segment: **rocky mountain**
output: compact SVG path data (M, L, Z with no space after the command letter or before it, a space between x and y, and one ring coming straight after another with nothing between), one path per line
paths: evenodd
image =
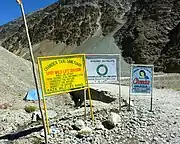
M66 0L63 4L59 1L49 6L34 13L27 15L27 20L32 41L34 47L35 55L53 55L65 53L71 53L72 50L86 42L88 40L95 36L100 36L102 37L108 35L116 29L116 31L112 36L115 40L115 42L121 51L124 58L128 63L136 63L155 64L155 71L176 72L180 72L180 39L179 35L180 31L180 4L179 0L113 0L109 1L105 0L78 0L74 1L70 0ZM24 27L22 19L20 18L5 25L3 25L0 34L0 44L7 49L12 52L27 59L28 45Z
M122 55L130 61L134 61L137 63L151 63L155 64L155 70L170 72L180 72L180 48L178 44L180 40L179 33L180 15L179 17L180 11L180 1L176 0L138 0L132 4L132 8L127 14L128 20L124 27L117 32L115 36L118 46L122 48L123 52Z

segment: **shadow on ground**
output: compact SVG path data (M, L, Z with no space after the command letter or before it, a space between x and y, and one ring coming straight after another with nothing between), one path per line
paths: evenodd
M3 139L14 140L19 138L22 137L26 136L34 132L37 132L43 129L43 126L40 126L32 128L25 130L23 130L19 132L8 134L1 136L0 135L0 140Z

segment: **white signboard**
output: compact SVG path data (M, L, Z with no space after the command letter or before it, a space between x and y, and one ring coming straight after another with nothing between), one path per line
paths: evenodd
M98 58L88 57L90 58L86 58L86 62L87 68L88 79L89 83L117 83L118 81L118 73L117 66L118 62L117 58Z
M150 95L152 94L153 84L153 66L149 65L131 65L131 94L134 95Z

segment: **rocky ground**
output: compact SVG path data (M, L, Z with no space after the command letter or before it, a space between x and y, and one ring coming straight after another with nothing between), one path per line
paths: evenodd
M178 144L180 140L180 110L178 98L180 96L180 92L171 90L154 89L154 93L153 108L153 112L149 112L150 104L150 97L132 97L132 104L131 111L127 110L127 104L125 100L122 104L122 110L119 114L118 107L118 100L115 101L109 104L97 101L93 101L93 105L95 120L95 125L93 125L90 116L90 107L87 108L87 120L84 121L84 107L80 108L74 108L74 104L71 99L69 95L64 95L51 97L47 99L47 105L49 110L56 112L56 116L50 119L51 128L52 132L48 137L51 144L73 144L77 143L88 144L92 143L93 144L107 144L114 143L121 144L119 143L125 144L130 143L134 144L145 143L153 144L169 143ZM31 122L31 114L26 113L23 109L13 110L8 108L6 109L1 109L1 132L0 143L13 143L17 144L32 143L39 143L43 141L43 133L42 128L37 128L37 127L42 125L37 122ZM128 93L128 89L127 85L122 87L123 92L122 93L123 97L128 97L123 95ZM2 139L4 134L10 134L10 133L15 135L9 135L6 139ZM36 128L38 132L33 132L30 128ZM116 97L118 96L112 93L112 97ZM29 133L21 131L28 130L29 129ZM50 118L52 114L53 112L49 112Z
M110 85L106 84L98 85L90 85L93 90L93 97L96 97L96 91L108 91L104 93L100 92L102 99L104 102L93 100L93 107L95 120L93 125L91 120L89 104L87 100L87 119L84 121L84 107L75 108L70 95L66 94L46 98L49 119L51 127L51 133L48 137L50 144L91 144L106 144L115 143L119 144L121 143L125 144L154 143L158 144L165 143L169 143L178 144L180 141L180 101L179 101L180 91L165 88L161 89L164 85L169 86L163 83L171 82L171 86L173 87L174 82L167 80L168 76L166 75L166 81L162 81L159 77L159 84L163 84L158 87L159 89L154 88L153 103L153 112L149 112L150 106L150 97L131 97L131 111L127 111L128 97L128 93L129 91L128 86L121 86L121 90L123 100L122 103L122 109L119 113L118 94L118 85ZM31 70L31 63L14 55L3 48L0 48L0 94L1 98L0 105L0 144L26 144L24 143L40 144L44 139L41 121L37 121L32 118L33 113L27 113L24 108L30 105L38 107L37 101L24 101L23 99L28 89L34 87ZM110 98L115 100L110 103L104 99L108 96ZM34 114L38 114L37 110ZM178 78L176 74L176 80Z

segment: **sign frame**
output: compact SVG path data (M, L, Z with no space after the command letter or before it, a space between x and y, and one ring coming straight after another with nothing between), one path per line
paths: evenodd
M119 65L121 60L120 58L120 54L86 54L86 67L87 65L87 59L116 59L116 67L117 81L115 82L109 82L105 81L101 82L90 82L88 77L88 80L89 84L105 84L103 83L112 84L119 84L119 78L121 75L121 70L120 65ZM102 63L102 67L104 66ZM88 71L87 69L87 73L88 75Z
M65 93L76 91L87 89L88 89L88 80L87 75L86 64L85 59L86 61L85 54L75 54L71 55L67 55L51 56L45 56L36 58L38 59L38 66L39 72L40 82L42 89L42 93L44 97L49 96L60 94ZM59 90L59 92L55 92L47 94L45 90L45 86L44 82L45 83L43 79L43 75L41 61L51 59L49 60L53 59L57 59L55 60L59 59L71 57L78 57L76 56L82 57L83 61L83 64L82 68L83 66L84 75L85 83L86 83L84 87L80 88L75 88L72 90L68 90L60 92Z
M139 64L131 64L130 69L130 73L129 88L129 105L128 109L130 112L130 106L131 96L149 96L151 97L150 108L151 113L152 111L152 105L153 95L154 81L154 65ZM132 80L133 72L133 67L143 67L148 68L146 67L151 68L152 75L151 78L151 93L147 94L149 93L138 93L134 94L136 93L132 93L132 84L133 78Z
M141 95L146 96L151 96L153 87L154 73L154 66L153 65L149 65L137 64L131 64L131 68L130 72L131 70L130 75L131 73L130 78L130 94L132 95L139 96L143 96ZM133 81L132 83L133 79L132 80L133 76L133 70L132 72L133 68L134 67L138 67L151 68L152 75L151 78L151 92L149 93L134 93L133 94L132 89Z

